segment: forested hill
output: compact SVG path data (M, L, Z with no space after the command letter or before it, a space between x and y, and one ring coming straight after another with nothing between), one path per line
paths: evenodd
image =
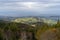
M7 22L1 21L0 24L0 40L48 40L48 39L51 40L49 39L54 40L60 40L60 21L56 22L58 23L53 25L47 25L49 24L43 23L41 24L39 21L38 25L36 22L35 26L36 25L35 27L28 24L21 23L11 22ZM40 23L41 25L39 25ZM27 34L27 35L26 36L26 34ZM43 38L44 38L45 39L43 39Z

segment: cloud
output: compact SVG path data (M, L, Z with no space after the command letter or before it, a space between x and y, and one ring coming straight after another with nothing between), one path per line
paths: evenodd
M33 10L38 9L42 9L40 10L45 9L52 6L60 5L60 3L49 3L37 2L3 2L5 3L0 2L0 10L30 10L35 9Z
M35 12L35 11L39 13L40 12L48 10L52 8L56 8L54 7L57 6L56 9L57 9L60 4L60 3L49 3L37 2L0 2L0 12L1 10L4 11L29 11L27 10L31 11Z
M35 13L36 15L39 15L39 14L46 14L47 13L53 12L54 13L54 10L55 12L59 11L60 8L60 3L59 2L60 2L60 0L25 0L23 1L23 0L9 0L7 1L7 0L4 1L4 0L3 0L2 1L0 0L0 13L3 13L5 15L4 13L6 13L7 15L13 15L13 14L16 14L16 15L23 15L24 14L25 15L25 14L29 15L28 14L30 15L33 15ZM12 14L12 13L14 13ZM25 13L25 14L24 13ZM30 13L30 14L29 14Z
M60 0L0 0L2 2L13 2L11 1L16 2L52 2L52 1L56 2L60 1Z

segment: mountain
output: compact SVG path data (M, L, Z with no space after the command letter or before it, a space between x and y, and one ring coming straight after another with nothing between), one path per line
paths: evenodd
M37 16L39 17L35 16L37 17L29 17L17 18L13 20L12 21L12 22L23 23L33 23L38 22L42 22L50 24L56 24L58 22L54 19L43 17Z
M40 21L42 21L49 24L55 24L56 23L58 18L53 16L29 16L17 17L5 16L0 16L0 20L12 22L14 22L21 23L19 22L24 23L34 23Z

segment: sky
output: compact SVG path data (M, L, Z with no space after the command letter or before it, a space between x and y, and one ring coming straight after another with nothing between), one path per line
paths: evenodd
M0 16L15 16L13 17L22 16L35 16L48 15L60 15L60 0L0 0Z

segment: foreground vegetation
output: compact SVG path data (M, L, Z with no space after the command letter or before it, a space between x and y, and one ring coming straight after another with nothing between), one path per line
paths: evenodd
M57 24L54 24L54 25L48 25L48 24L42 22L42 24L41 23L35 23L35 27L32 26L27 24L23 24L24 23L4 22L4 21L2 21L0 22L0 40L60 40L60 23L59 20L58 21ZM30 39L30 37L25 38L24 36L26 36L26 35L23 35L23 37L21 37L22 34L28 33L29 36L31 32L32 35L31 35L32 39ZM21 33L23 33L21 34ZM40 24L41 24L41 25ZM33 36L33 37L32 36Z

